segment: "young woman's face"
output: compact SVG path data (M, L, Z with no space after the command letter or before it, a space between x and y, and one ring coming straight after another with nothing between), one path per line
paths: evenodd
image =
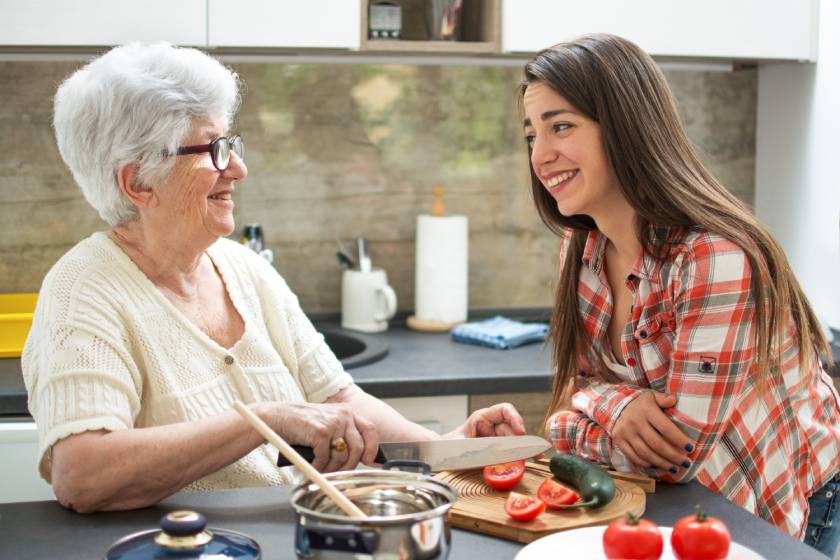
M171 215L172 224L186 235L207 235L212 238L230 235L235 227L233 213L234 203L232 199L236 181L244 180L247 175L245 163L232 151L227 169L221 172L214 166L210 152L196 154L179 155L173 170L160 190L161 208ZM182 146L205 145L221 136L227 136L227 131L222 118L196 122L187 138L182 142Z
M528 85L523 98L525 112L524 131L531 150L531 164L536 175L555 200L561 214L567 216L584 214L594 218L609 209L618 198L622 198L617 179L607 161L602 141L600 125L586 117L549 86L541 82L534 82Z

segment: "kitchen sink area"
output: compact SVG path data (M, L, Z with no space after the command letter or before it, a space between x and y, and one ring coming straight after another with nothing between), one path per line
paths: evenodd
M333 327L320 328L315 325L324 337L326 343L343 365L346 370L372 364L382 359L388 354L389 346L385 337L368 335L361 333Z

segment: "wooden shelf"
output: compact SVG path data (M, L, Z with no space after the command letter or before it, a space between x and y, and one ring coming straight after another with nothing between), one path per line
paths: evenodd
M484 54L498 53L498 44L493 42L461 41L411 41L389 40L366 40L361 50L366 51L411 53L409 52L423 53Z
M368 39L368 16L369 4L376 0L361 0L361 52L382 52L432 54L499 54L501 50L501 0L464 0L462 9L461 40L455 41L447 41L425 40L428 36L425 20L425 0L397 0L402 9L402 31L400 40Z

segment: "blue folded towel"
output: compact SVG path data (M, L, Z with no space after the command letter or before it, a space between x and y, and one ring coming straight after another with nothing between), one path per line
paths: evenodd
M501 316L497 316L490 319L475 322L465 323L454 328L450 332L454 341L479 345L497 349L508 349L532 342L544 340L549 330L549 325L542 323L525 323L512 320Z

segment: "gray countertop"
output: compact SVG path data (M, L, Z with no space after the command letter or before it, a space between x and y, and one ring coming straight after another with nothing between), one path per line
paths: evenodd
M401 324L396 324L386 333L365 336L385 339L389 346L389 353L381 361L348 370L358 385L371 394L381 398L474 394L508 393L551 390L550 366L550 349L542 344L533 344L509 350L497 350L453 342L448 333L422 333L410 330ZM26 392L20 370L20 360L15 358L0 359L0 417L27 415ZM318 327L335 330L337 325L328 320L319 320Z
M374 396L382 398L432 396L463 394L487 394L546 391L551 389L551 363L550 346L539 343L508 350L497 350L454 342L448 333L423 333L410 330L404 324L404 317L399 317L387 332L365 336L387 340L389 351L385 358L377 362L348 370L358 385ZM0 418L27 415L25 389L20 371L20 359L6 358L0 360ZM470 316L471 320L487 317L499 312L516 319L531 321L547 321L547 309L510 309L506 310L478 310ZM318 327L327 330L339 330L336 315L313 316ZM840 375L840 368L836 364L832 375ZM835 358L840 357L840 348L835 347Z
M167 512L179 509L193 509L207 515L208 525L241 532L255 539L261 546L265 560L293 558L294 554L295 514L288 501L287 488L275 487L208 492L178 493L155 506L133 511L89 514L81 515L65 509L53 501L0 504L0 558L31 559L58 558L69 560L100 558L112 543L128 534L157 527L160 518ZM692 512L695 504L700 504L708 514L723 520L730 530L733 540L758 552L767 559L825 560L824 556L693 481L686 485L657 484L656 493L647 495L645 517L662 526L672 526L677 519ZM513 542L460 530L453 530L450 560L510 560L524 546Z

